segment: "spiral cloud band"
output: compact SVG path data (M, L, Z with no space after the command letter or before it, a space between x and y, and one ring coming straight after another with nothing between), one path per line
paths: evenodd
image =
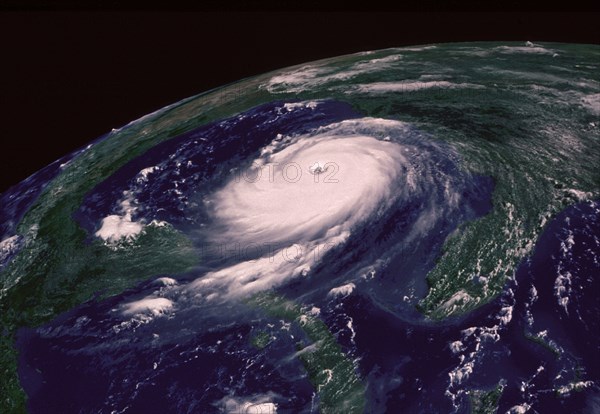
M337 136L331 132L313 137L302 137L279 151L255 161L252 172L232 181L214 196L215 216L227 226L225 237L235 238L241 242L251 242L291 240L305 242L350 230L353 224L369 215L381 201L389 200L391 184L398 176L402 165L406 163L400 145L366 136Z
M278 286L295 276L307 273L311 267L322 255L322 249L334 247L348 239L354 226L365 220L380 209L385 209L399 193L397 183L404 173L404 185L410 187L412 179L401 144L384 140L385 134L376 137L368 133L376 128L380 132L391 127L400 131L407 126L400 122L369 118L345 121L320 128L310 134L293 137L279 137L263 150L261 156L254 161L248 170L238 175L206 201L221 231L214 231L211 237L214 243L238 242L242 245L269 245L278 247L265 257L241 262L203 276L189 286L202 296L212 298L225 292L232 296L245 295Z
M317 275L320 262L338 246L345 245L359 254L362 243L378 244L376 256L357 261L355 267L327 282L332 290L339 284L355 283L363 267L376 263L383 266L425 234L439 232L460 217L454 216L459 207L468 177L464 176L457 170L453 151L420 132L412 125L394 120L365 117L334 122L298 133L278 134L259 149L257 156L237 165L224 183L202 197L203 215L208 218L198 231L197 239L211 246L237 246L241 250L225 249L222 257L205 259L191 282L169 286L122 310L130 314L133 309L146 309L146 304L159 297L170 300L171 304L161 303L163 310L178 311L177 302L190 300L198 304L214 304L223 301L244 299L262 291L285 286L290 281L300 277ZM373 227L372 235L383 234L380 240L363 240L365 226ZM401 224L401 233L392 238L383 235L399 226L385 223L389 219ZM319 111L320 102L309 105L296 104L295 110Z

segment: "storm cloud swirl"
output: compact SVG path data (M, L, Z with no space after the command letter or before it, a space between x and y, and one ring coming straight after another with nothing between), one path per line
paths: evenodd
M345 260L334 256L335 249L355 252L359 258L333 279L320 281L322 293L337 292L336 284L355 287L365 272L385 268L398 256L407 255L407 247L429 252L432 245L439 247L441 240L430 240L429 233L444 233L473 213L464 197L474 187L472 178L457 168L457 159L452 149L431 138L411 125L397 120L363 117L332 122L299 133L279 134L261 146L254 156L233 167L229 176L211 191L203 193L198 202L206 220L197 228L187 231L203 248L211 251L192 282L166 287L148 297L123 306L127 315L141 311L159 312L177 310L177 302L190 300L197 304L215 304L224 301L246 299L259 292L285 286L288 282L316 275L323 264ZM307 111L318 112L323 102L284 104L282 112ZM368 249L368 255L361 256Z

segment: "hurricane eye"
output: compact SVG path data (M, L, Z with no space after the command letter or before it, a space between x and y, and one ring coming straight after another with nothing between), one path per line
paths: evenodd
M315 162L314 164L309 167L309 172L314 175L317 175L327 171L329 167L326 166L326 164L318 163L320 162Z

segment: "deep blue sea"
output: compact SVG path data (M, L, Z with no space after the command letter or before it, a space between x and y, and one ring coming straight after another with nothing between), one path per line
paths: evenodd
M588 201L568 208L547 225L531 256L520 265L501 297L466 316L437 324L423 320L405 297L421 298L426 292L425 275L434 265L446 236L462 223L489 213L494 185L490 178L465 175L447 155L444 144L428 145L418 131L406 141L422 150L423 163L432 162L461 187L464 204L439 218L430 234L416 241L404 240L425 201L432 200L442 206L445 194L434 179L431 190L409 200L402 200L383 216L356 229L344 248L328 252L311 276L278 289L279 294L321 309L320 315L354 364L366 387L368 413L431 413L468 412L467 390L505 386L500 402L501 414L518 405L529 404L539 413L592 413L600 398L597 384L559 398L555 390L572 382L600 380L600 266L599 262L600 204ZM19 373L31 413L112 412L219 412L226 397L262 395L278 405L278 413L317 412L318 398L296 353L296 340L307 340L303 330L242 304L213 308L191 305L164 317L124 320L118 307L161 288L152 279L112 298L83 304L42 327L18 331ZM199 192L207 191L230 178L229 171L245 162L279 134L299 134L323 125L359 117L348 105L327 101L314 110L281 111L281 103L267 104L228 120L210 124L163 143L127 164L88 194L75 218L92 235L102 218L117 211L124 189L135 193L138 205L137 218L166 220L185 233L203 214L192 202ZM342 297L331 297L325 294L340 282L339 275L350 269L363 267L379 254L397 248L388 266L375 280ZM259 332L267 332L276 339L263 350L251 346L251 338ZM139 170L156 166L160 168L140 181ZM201 276L194 273L174 277L182 283Z

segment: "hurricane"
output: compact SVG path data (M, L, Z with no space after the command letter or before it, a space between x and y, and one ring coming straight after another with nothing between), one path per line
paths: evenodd
M0 383L14 406L20 401L30 412L335 413L457 413L594 412L600 393L599 354L599 197L598 48L587 45L527 44L463 44L431 45L363 52L278 70L188 98L114 130L51 165L1 196L0 313L5 328Z
M205 222L199 223L193 233L206 258L195 280L183 285L162 290L160 299L154 294L141 302L148 306L124 305L124 314L132 314L131 308L143 311L172 310L179 297L197 301L196 306L249 299L254 294L280 287L297 278L311 280L319 277L319 265L333 258L348 244L372 244L363 236L372 221L385 222L413 210L404 228L392 237L385 225L371 231L369 236L378 246L376 258L370 251L364 260L336 258L339 262L348 261L348 270L322 285L322 297L335 288L331 283L339 282L356 287L364 277L361 268L370 266L370 271L375 272L408 246L415 250L433 228L443 228L444 220L460 220L476 214L471 205L479 190L476 185L485 183L459 171L455 164L458 159L451 149L407 123L377 118L356 118L319 126L305 133L277 134L274 140L257 149L258 157L242 161L243 169L236 169L213 191L199 196ZM292 105L285 103L274 111L295 109L313 116L323 107L338 105L326 102L300 102ZM414 276L403 281L413 287L417 282ZM137 196L149 191L150 183L146 183ZM129 226L141 226L137 221Z

